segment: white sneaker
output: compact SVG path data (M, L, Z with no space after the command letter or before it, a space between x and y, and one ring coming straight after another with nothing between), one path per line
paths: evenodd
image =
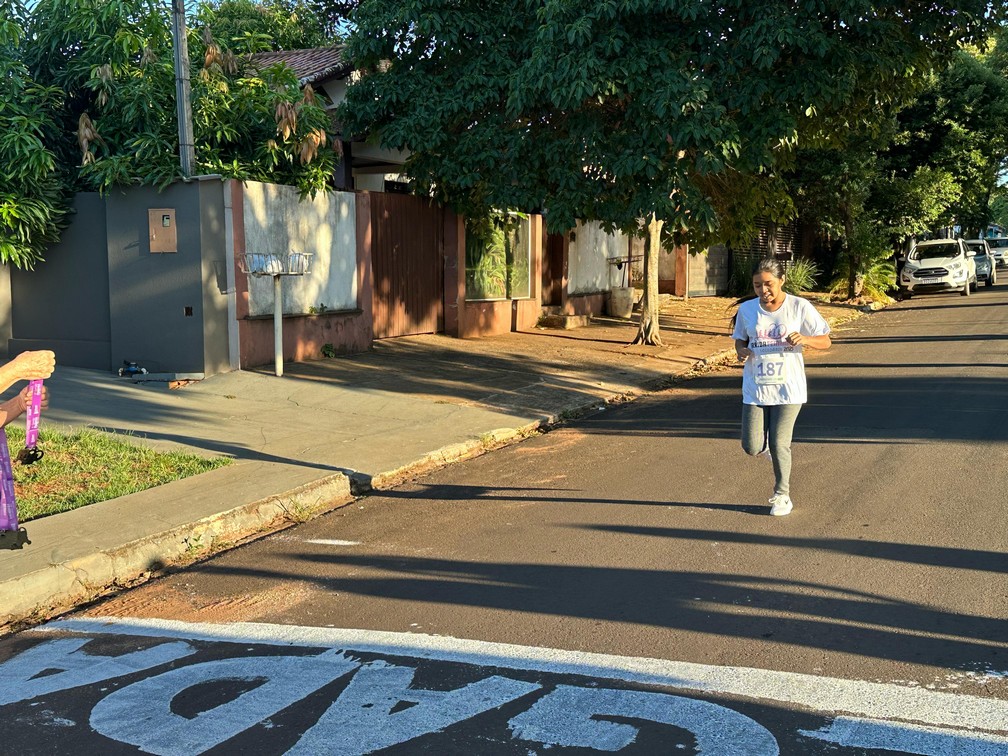
M768 500L771 507L770 515L775 516L783 516L787 515L792 511L793 503L787 495L781 494L776 494Z

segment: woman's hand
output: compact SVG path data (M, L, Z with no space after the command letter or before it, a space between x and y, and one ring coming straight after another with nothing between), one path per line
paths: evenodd
M786 341L793 346L800 346L805 342L805 337L801 333L797 332L790 333L786 337Z
M18 397L22 412L26 411L31 402L31 390L29 386L19 392ZM43 385L42 390L40 409L44 410L48 408L49 404L48 388Z
M15 376L15 380L32 380L49 378L52 374L55 367L55 355L51 350L26 351L18 354L7 366Z
M739 362L744 362L753 354L751 350L747 347L736 347L737 356Z

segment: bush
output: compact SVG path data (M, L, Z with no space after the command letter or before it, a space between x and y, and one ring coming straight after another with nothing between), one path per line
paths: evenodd
M752 271L764 256L758 253L732 251L731 266L728 287L728 295L734 297L743 297L753 294ZM813 290L821 270L813 261L805 258L798 258L785 264L786 276L784 286L786 291L796 294Z
M820 272L819 268L813 261L806 258L797 258L786 264L786 276L784 286L785 290L791 293L798 294L814 290L817 278Z

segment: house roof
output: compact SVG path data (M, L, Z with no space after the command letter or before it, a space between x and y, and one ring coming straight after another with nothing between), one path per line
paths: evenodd
M325 81L346 76L353 68L344 56L345 45L335 45L334 46L306 49L262 52L250 56L254 66L260 69L282 61L295 72L301 85L310 84L314 87Z

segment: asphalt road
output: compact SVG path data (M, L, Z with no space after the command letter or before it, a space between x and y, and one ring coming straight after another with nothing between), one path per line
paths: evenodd
M104 602L60 624L0 643L0 719L11 743L33 752L205 752L322 753L580 753L597 752L1008 754L1008 285L973 294L917 297L835 332L832 350L807 355L810 400L796 424L792 485L795 512L783 519L767 516L773 476L767 459L745 457L738 444L741 375L737 366L707 374L625 406L609 407L559 430L441 471Z

